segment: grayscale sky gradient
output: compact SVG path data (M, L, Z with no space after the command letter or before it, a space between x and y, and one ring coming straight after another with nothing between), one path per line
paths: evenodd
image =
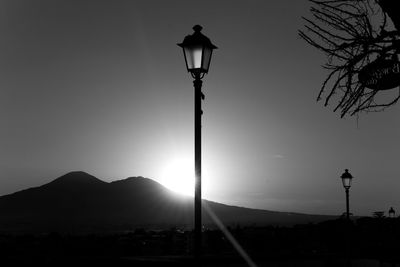
M327 214L341 214L345 207L345 195L339 176L348 167L355 178L351 190L351 211L356 215L369 215L374 211L387 211L391 205L400 211L399 126L400 108L396 106L384 112L360 115L358 124L356 118L339 119L341 115L315 101L320 86L327 73L320 67L325 61L324 56L299 38L296 31L302 27L301 16L309 15L309 3L305 0L194 1L190 0L97 1L79 0L1 0L0 9L0 195L43 184L70 171L83 170L107 182L139 175L158 180L161 170L174 158L193 158L193 94L192 79L185 69L182 52L176 44L192 31L193 24L202 24L203 32L220 48L214 52L209 74L204 78L203 154L204 198L228 204L272 210Z

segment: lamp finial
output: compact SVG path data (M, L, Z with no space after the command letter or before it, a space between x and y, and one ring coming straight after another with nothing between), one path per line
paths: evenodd
M203 28L203 27L199 25L195 25L193 28L194 31L196 32L200 32Z

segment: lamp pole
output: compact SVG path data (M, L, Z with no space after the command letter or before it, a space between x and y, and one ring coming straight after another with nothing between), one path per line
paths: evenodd
M211 60L212 52L217 47L211 43L210 39L201 33L202 27L198 25L193 26L194 33L185 37L182 43L178 44L183 50L186 66L188 71L194 79L193 83L194 87L194 127L195 149L195 179L194 220L194 256L196 261L200 264L202 237L202 211L201 172L201 156L202 152L201 141L201 123L202 109L201 105L204 98L201 88L202 88L202 79L208 72Z
M345 188L346 196L346 219L349 220L350 220L350 216L349 205L349 188Z
M195 141L195 204L195 241L194 246L195 258L199 259L201 255L201 247L202 217L202 209L201 204L202 194L201 190L202 180L202 175L201 148L201 124L202 108L201 106L202 102L203 94L201 90L202 86L202 82L198 73L193 81L194 87L194 103Z

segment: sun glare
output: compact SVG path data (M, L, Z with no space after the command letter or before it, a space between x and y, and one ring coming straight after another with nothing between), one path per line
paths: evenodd
M160 183L171 190L177 193L185 195L194 196L194 189L195 181L194 168L193 161L182 159L174 160L167 164L162 173L160 179L161 177Z

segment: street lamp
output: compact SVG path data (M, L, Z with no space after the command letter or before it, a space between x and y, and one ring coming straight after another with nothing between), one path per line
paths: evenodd
M389 212L389 218L395 218L395 211L393 207L390 207L388 214Z
M195 147L195 204L194 202L195 210L194 248L194 252L195 258L199 260L201 255L201 233L202 229L201 212L201 117L202 113L201 104L202 99L204 99L204 95L201 90L202 84L201 80L204 76L208 72L211 60L212 52L217 47L211 43L210 39L201 33L202 27L196 24L193 28L194 32L192 35L188 35L184 38L183 42L178 44L178 46L182 47L186 65L188 71L194 79L194 97Z
M210 39L201 33L202 26L198 25L193 26L194 33L191 35L187 35L184 39L182 43L178 44L178 46L182 47L186 64L187 69L195 80L199 80L204 77L205 74L208 73L209 68L213 49L216 49L217 47L211 43Z
M346 195L346 217L348 221L350 219L349 206L349 189L350 189L353 177L349 172L348 169L345 169L345 171L341 176L342 182L345 189Z

